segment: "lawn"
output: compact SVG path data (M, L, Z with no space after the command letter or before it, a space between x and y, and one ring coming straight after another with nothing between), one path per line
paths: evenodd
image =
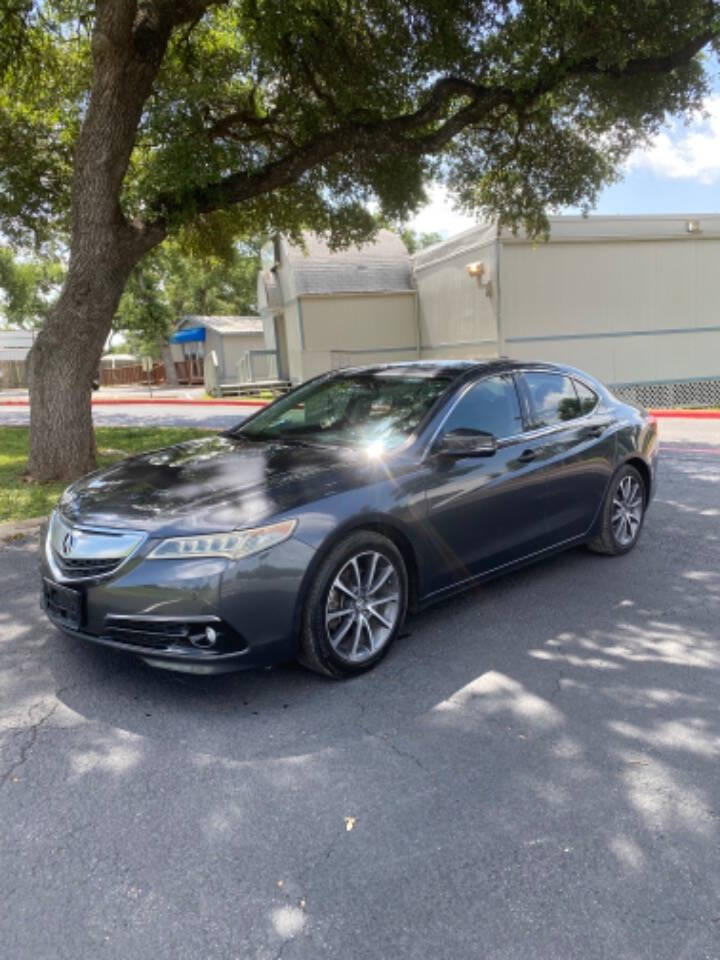
M43 516L49 513L64 488L64 484L39 484L26 482L23 477L28 453L28 429L24 427L2 427L0 431L0 522L14 521ZM133 454L165 446L207 434L211 431L181 427L101 427L96 429L96 434L100 465L108 465Z

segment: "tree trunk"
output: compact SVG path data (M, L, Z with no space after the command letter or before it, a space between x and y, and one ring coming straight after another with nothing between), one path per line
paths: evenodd
M74 258L58 304L36 339L29 357L30 413L30 448L28 468L30 475L38 481L72 481L95 467L95 444L91 407L92 385L119 300L134 262L110 239L108 243L100 244L96 256Z
M122 211L119 199L143 108L164 55L178 4L144 4L139 7L136 0L98 0L92 41L93 71L92 91L76 149L72 187L70 260L67 278L60 298L29 354L29 379L31 404L29 474L39 481L71 481L95 466L95 448L91 408L91 387L120 297L134 264L165 236L165 228L128 223Z

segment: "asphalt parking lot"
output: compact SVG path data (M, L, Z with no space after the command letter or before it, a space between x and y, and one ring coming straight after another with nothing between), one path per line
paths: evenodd
M415 618L379 670L346 684L327 682L294 666L209 679L174 676L61 636L43 620L39 607L33 540L0 545L0 903L0 945L7 960L280 958L551 960L720 958L720 435L716 424L698 429L676 424L666 431L658 492L637 550L622 559L601 558L576 550L486 585Z

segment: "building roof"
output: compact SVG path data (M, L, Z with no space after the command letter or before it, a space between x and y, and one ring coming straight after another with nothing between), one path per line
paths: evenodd
M469 253L473 250L494 242L497 235L497 228L494 223L482 222L447 239L417 251L413 259L414 266L416 270L439 263L462 253Z
M632 215L562 215L549 217L549 242L563 242L602 241L715 238L720 235L720 214L705 214L681 213L675 214ZM521 230L516 234L505 228L499 231L494 223L479 224L416 253L413 263L416 271L438 264L460 254L470 254L472 250L485 246L497 237L504 244L543 244L542 240L530 238Z
M626 215L565 215L549 217L550 233L548 242L634 240L661 240L674 239L687 240L717 238L720 234L720 213L678 213L674 214ZM501 237L502 243L537 243L520 231L514 236L510 230L503 229Z
M263 330L262 318L254 316L223 316L201 315L183 315L180 326L203 326L222 334L262 334Z
M389 230L380 230L373 241L339 250L331 250L325 238L311 233L304 233L304 246L294 246L283 238L284 258L292 271L295 289L297 295L310 294L409 292L413 290L411 259L401 239Z

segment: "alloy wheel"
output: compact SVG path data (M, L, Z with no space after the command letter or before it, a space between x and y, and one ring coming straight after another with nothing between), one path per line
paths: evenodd
M376 655L389 641L397 624L401 609L400 578L396 567L388 557L376 551L367 551L355 555L345 562L333 581L328 594L325 613L325 624L328 640L338 657L350 664L359 664Z
M617 543L622 547L628 547L634 542L638 535L643 515L643 493L639 482L634 476L627 474L619 483L613 498L611 520L613 534Z

